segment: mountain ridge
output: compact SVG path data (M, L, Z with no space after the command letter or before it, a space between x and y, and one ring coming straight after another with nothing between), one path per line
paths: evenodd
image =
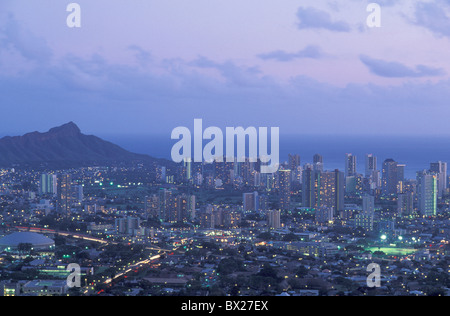
M93 135L84 135L74 122L70 122L53 128L46 132L33 132L25 134L21 136L7 136L0 139L0 166L4 167L8 167L16 165L38 165L43 164L51 166L78 166L84 164L92 164L120 162L124 163L137 162L149 163L162 162L169 162L162 159L158 159L147 155L134 153L128 151L117 145Z

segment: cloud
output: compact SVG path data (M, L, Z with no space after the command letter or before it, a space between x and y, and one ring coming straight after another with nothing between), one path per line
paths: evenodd
M413 68L407 66L403 64L396 62L391 62L378 59L375 59L365 55L361 55L360 58L361 62L367 66L370 71L374 74L382 77L393 78L405 78L410 77L414 78L425 77L430 77L441 76L445 74L445 71L441 68L435 68L423 65L418 65Z
M1 128L10 130L20 125L24 128L41 129L44 121L49 127L71 120L93 129L117 133L116 126L121 126L121 133L158 133L170 135L171 128L192 123L194 118L202 118L212 126L279 126L283 133L338 133L355 132L392 133L404 131L415 132L411 127L421 122L425 130L433 130L437 126L445 132L445 119L450 113L447 104L450 97L449 82L408 84L394 87L386 87L371 85L352 85L342 88L320 82L304 76L294 78L287 84L283 84L268 76L264 76L256 67L242 66L231 60L221 61L202 56L192 60L165 60L152 62L167 70L164 74L156 73L153 68L112 64L100 56L93 55L89 58L68 56L58 63L42 67L14 78L0 75L0 103L4 112L3 116L4 124ZM426 73L430 69L419 66L413 69L403 66L398 68L407 74ZM408 122L399 124L397 118L408 113ZM355 123L345 125L338 118L343 116ZM382 108L389 108L392 115L386 118ZM211 70L226 80L220 80L210 75ZM433 115L435 119L425 121L423 115ZM365 61L374 61L366 56ZM315 115L301 115L310 112ZM367 111L373 114L368 118Z
M0 105L3 121L0 132L10 132L20 128L25 131L42 129L44 123L51 127L70 120L89 127L93 134L97 131L121 133L156 133L170 136L171 128L192 123L194 118L203 118L207 124L217 126L280 126L282 133L341 133L358 132L388 133L405 132L418 133L416 126L424 126L419 132L440 131L447 134L445 118L450 114L448 103L450 98L449 81L424 84L415 79L413 84L392 87L368 85L350 85L344 88L317 81L309 77L301 76L294 78L287 83L267 74L250 62L236 59L219 59L211 55L192 58L182 57L161 59L142 48L142 44L131 45L127 43L124 48L133 53L139 63L115 63L107 58L108 53L54 58L46 43L17 25L14 21L3 20L0 26L0 52L0 65L15 64L8 56L2 56L2 50L13 51L34 61L34 66L13 76L6 75L0 66ZM375 74L385 77L423 77L442 75L444 70L423 65L411 66L360 56L360 60ZM257 56L264 60L290 61L300 58L321 58L325 56L319 47L310 45L298 51L273 51ZM324 14L321 19L309 24L310 28L349 30L336 22L325 12L319 11ZM342 124L342 117L348 119L353 124ZM406 117L408 121L399 122L398 117ZM307 18L300 22L306 28ZM386 107L392 114L386 118Z
M321 49L317 46L311 45L295 53L286 52L282 50L278 50L267 53L259 54L258 57L264 60L276 60L282 62L288 62L297 59L309 58L312 59L321 59L324 55Z
M29 61L32 61L40 63L47 63L52 57L52 51L45 40L35 35L30 31L22 27L16 20L12 14L8 14L5 20L0 24L0 45L2 46L2 50L7 50L13 53L17 53Z
M445 12L450 10L448 2L442 1L437 1L435 2L417 2L415 9L415 21L413 21L415 24L426 28L435 34L439 36L450 37L450 16Z
M137 45L130 45L128 48L129 50L134 52L135 53L135 57L140 64L142 65L146 65L150 62L152 61L152 54L148 51Z
M298 28L301 29L323 29L331 31L340 32L349 32L351 29L348 23L341 21L332 21L331 15L325 11L324 11L309 7L307 8L300 7L297 12L297 18L299 19Z
M192 61L187 62L187 66L198 68L209 69L213 69L217 71L223 79L225 79L227 83L244 88L245 87L252 87L260 85L265 80L262 76L261 70L255 66L241 66L230 60L223 62L217 62L203 56L201 56L196 59Z

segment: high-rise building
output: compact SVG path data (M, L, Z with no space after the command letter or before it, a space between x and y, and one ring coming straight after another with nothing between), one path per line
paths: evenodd
M259 201L258 202L259 207L258 211L264 212L268 210L269 208L269 199L267 195L259 195L258 198Z
M296 170L299 165L300 167L300 156L298 155L293 155L289 154L289 164L288 166L290 170Z
M397 215L400 216L404 216L413 215L414 211L414 196L413 192L406 192L398 195L397 206Z
M338 170L330 171L313 171L309 165L303 172L302 191L302 206L308 208L331 207L337 213L344 209L344 195L345 185L343 172Z
M156 172L156 180L161 183L165 183L167 179L166 172L166 167L162 166L158 166Z
M392 159L387 159L383 162L382 171L382 191L383 195L393 195L397 194L398 190L399 177L398 172L398 163Z
M254 192L252 193L244 193L243 196L243 202L244 212L257 212L259 209L259 197L258 192Z
M72 193L73 195L72 186L72 180L70 174L59 174L57 182L58 182L57 189L57 212L62 216L70 216L71 212L72 200Z
M448 163L439 161L434 163L430 163L430 172L431 172L437 175L438 196L439 198L443 195L447 188L447 164Z
M54 174L42 174L40 179L39 188L39 193L44 195L47 194L56 194L57 192L57 176Z
M333 207L329 207L324 206L317 208L315 211L315 222L318 224L329 224L333 222L334 218L334 209Z
M298 155L293 155L289 154L289 162L288 167L290 171L291 169L291 182L300 182L301 171L300 160L300 156Z
M313 157L313 169L316 171L323 171L323 157L319 154L315 154Z
M223 211L223 227L228 228L238 228L241 222L242 217L242 213L232 209L227 209Z
M372 154L368 154L366 155L365 166L365 177L367 177L368 178L373 176L373 172L377 170L377 158Z
M140 227L140 219L141 218L128 216L129 217L120 218L116 218L115 222L115 226L116 232L120 234L135 235L136 229L137 231Z
M241 165L241 176L245 185L251 185L254 179L253 172L255 171L254 168L254 163L249 160L247 157L244 162Z
M83 202L84 198L84 189L83 185L74 185L72 186L74 202L81 204Z
M318 201L317 207L324 207L333 208L337 215L338 213L344 209L344 195L345 191L344 182L344 173L337 169L333 171L326 171L318 173L319 184L318 182L319 193L317 201Z
M184 174L184 178L186 181L190 181L191 180L193 176L192 169L192 159L190 158L185 158L183 161Z
M404 182L405 180L405 173L406 165L404 164L397 164L397 177L399 182Z
M126 218L116 218L115 221L115 228L117 233L121 234L125 234L127 231L127 222Z
M127 234L130 235L135 235L135 230L138 230L140 227L140 219L141 218L128 216L126 220L127 222Z
M282 228L281 227L281 218L280 220L281 215L281 211L279 210L271 210L267 212L267 220L269 228L276 229Z
M355 176L356 174L356 156L352 155L351 153L347 153L346 155L345 162L345 168L344 173L345 171L345 177Z
M360 213L355 215L355 228L357 228L359 227L367 231L373 231L374 229L374 217L372 214L368 214Z
M362 210L359 214L355 215L355 225L356 227L360 227L365 230L368 231L373 231L374 229L374 217L375 209L374 196L372 196L367 194L363 196L363 203Z
M437 176L424 170L425 171L417 172L417 188L418 208L419 214L424 217L435 216L437 213L437 194L438 190L437 185Z
M290 210L291 194L291 171L289 170L279 170L279 201L280 209L283 210Z
M363 196L362 201L362 212L368 214L374 214L375 208L375 203L374 196L366 194L366 195Z
M155 195L147 196L145 197L144 208L144 212L147 218L159 218L160 210L160 198L158 195L154 194Z
M313 157L313 162L314 164L319 163L323 163L323 159L322 155L318 154L315 154Z
M215 227L215 223L216 217L214 213L215 213L215 209L212 205L208 205L206 206L202 206L198 215L198 220L199 218L201 228L213 228Z
M363 186L363 179L362 175L358 174L357 174L353 176L349 176L345 178L345 193L351 196L359 196L362 194Z
M370 179L370 188L371 190L375 190L381 188L381 175L380 170L373 170Z
M159 211L158 218L163 221L169 222L173 221L173 215L175 214L176 210L176 197L173 191L173 190L164 189L160 189L158 197L159 195L160 206Z
M193 195L192 195L183 194L176 197L176 204L175 213L172 217L174 221L181 222L186 222L190 219L191 219L195 218L196 200L195 196Z
M318 181L317 176L318 172L314 171L312 165L305 165L305 169L303 170L302 177L302 207L313 208L317 207L317 195Z

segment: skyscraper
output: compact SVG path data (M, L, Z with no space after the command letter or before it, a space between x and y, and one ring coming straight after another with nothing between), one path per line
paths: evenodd
M313 162L314 164L319 163L323 163L323 159L322 155L318 154L315 154L313 157Z
M281 226L281 222L280 217L281 213L280 210L271 210L267 212L267 220L269 228L275 229L279 229Z
M296 170L299 165L300 167L300 156L298 155L293 155L289 154L289 164L288 166L290 170Z
M437 194L438 190L437 185L437 176L424 170L425 171L417 172L417 188L418 208L419 214L425 217L431 216L435 216L437 212Z
M362 175L358 174L353 176L349 176L345 178L345 190L346 194L353 196L359 196L362 194L363 186L363 179Z
M413 192L406 192L398 195L397 206L397 215L400 216L405 216L412 215L414 210L414 196Z
M305 165L305 169L303 170L302 177L302 206L309 208L315 208L317 205L317 184L318 186L317 177L317 172L312 169L314 168L310 165Z
M392 159L387 159L383 162L382 169L382 191L383 195L388 195L397 194L397 188L399 180L398 169L397 167L398 163Z
M291 171L289 170L279 170L279 201L280 209L283 210L289 210L290 208L291 196Z
M175 213L176 205L176 198L174 195L174 190L162 189L158 192L159 201L160 205L159 206L159 211L158 218L163 221L169 222L172 221L173 214Z
M291 171L291 181L294 182L300 182L300 178L299 178L301 173L300 160L300 156L298 155L293 155L289 154L289 162L288 167Z
M362 212L368 214L373 214L375 210L375 207L374 196L372 196L367 194L363 196L362 201L363 203L362 208Z
M243 202L244 212L257 212L259 209L259 199L258 192L254 192L252 193L244 193L243 196Z
M175 213L172 217L174 221L181 222L186 222L190 219L196 218L195 217L195 215L196 199L194 195L192 195L183 194L176 197L176 204Z
M318 202L317 207L324 207L333 208L334 212L337 214L344 209L344 182L344 175L342 171L337 170L331 171L320 172L318 175L319 182L318 187L319 187Z
M405 171L406 165L404 164L397 164L397 175L398 179L396 180L403 182L405 181Z
M39 188L39 193L42 194L56 194L57 192L57 176L54 174L42 174L40 179Z
M184 175L184 179L188 181L192 179L192 159L190 158L185 158L183 161Z
M346 155L345 164L345 168L344 173L345 171L345 177L355 176L356 174L356 156L353 155L348 153Z
M84 189L83 185L72 185L72 194L73 202L81 204L83 202L84 198Z
M377 170L377 158L372 154L368 154L366 155L365 166L365 177L370 178L368 177L372 177L373 173L373 171Z
M374 214L375 208L374 201L374 197L370 195L364 195L363 198L363 205L362 210L359 214L355 215L355 225L356 227L360 227L365 230L368 231L373 231L374 227Z
M313 157L313 169L316 171L323 171L323 157L319 154L315 154Z
M337 214L344 209L344 185L345 185L343 172L338 170L330 171L313 171L310 166L307 166L303 173L302 190L302 206L310 208L328 207L333 208Z
M144 207L144 211L147 218L152 218L156 219L159 218L160 210L160 198L158 195L154 194L155 195L147 196L145 198Z
M65 217L70 216L71 212L72 200L72 193L73 195L72 186L72 180L70 174L59 174L57 182L58 182L57 189L57 211L60 215Z
M430 172L434 173L437 177L438 195L439 199L443 194L446 190L447 188L447 163L439 161L434 163L430 163Z

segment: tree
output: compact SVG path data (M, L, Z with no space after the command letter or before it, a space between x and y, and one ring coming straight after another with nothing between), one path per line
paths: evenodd
M296 275L300 278L301 278L305 277L308 273L309 272L307 268L302 265L300 265L296 271Z
M227 275L232 273L243 269L243 265L242 261L234 259L235 258L226 258L222 260L221 260L218 266L218 273L222 274Z
M264 266L260 271L260 272L255 275L265 277L269 278L278 279L278 277L277 273L275 269L269 265L264 265Z

